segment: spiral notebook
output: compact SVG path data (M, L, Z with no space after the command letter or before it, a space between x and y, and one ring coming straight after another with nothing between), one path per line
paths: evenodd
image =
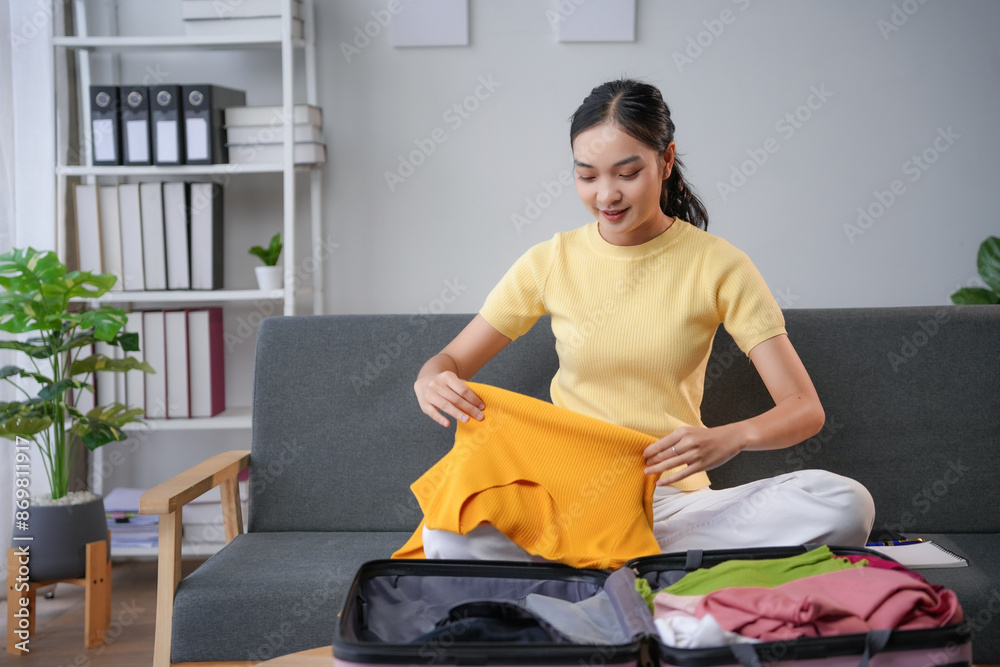
M912 569L935 568L948 568L965 567L969 564L967 560L940 545L930 541L899 545L890 545L868 546L867 548L883 554Z

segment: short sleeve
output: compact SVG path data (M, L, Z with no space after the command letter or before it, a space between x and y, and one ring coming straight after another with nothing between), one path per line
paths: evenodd
M724 240L719 239L710 262L717 272L716 293L716 309L719 319L742 351L747 354L758 344L774 336L786 333L784 317L761 274L747 255Z
M553 239L532 247L519 258L488 295L479 314L492 326L502 334L513 340L527 332L542 315L546 314L545 299L545 285L552 265L553 247L557 241Z

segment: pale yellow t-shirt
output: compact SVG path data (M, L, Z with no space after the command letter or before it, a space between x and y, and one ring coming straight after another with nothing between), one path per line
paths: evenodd
M550 314L559 366L549 388L553 404L660 438L682 425L703 426L700 413L706 368L716 330L721 322L745 354L762 341L785 332L784 317L758 270L747 255L724 240L677 218L666 231L644 244L618 247L601 238L596 221L536 245L519 258L490 293L480 313L497 331L514 340L523 334L544 314ZM701 473L676 486L686 489L707 486L708 477Z

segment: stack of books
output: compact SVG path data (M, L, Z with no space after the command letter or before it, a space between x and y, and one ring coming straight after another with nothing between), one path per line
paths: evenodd
M124 332L137 334L140 348L137 352L127 352L128 356L147 362L156 371L152 375L136 369L123 372L96 372L87 378L92 391L81 389L74 393L75 407L85 413L96 406L107 406L115 402L143 410L142 416L147 419L179 419L215 417L226 409L225 390L225 342L221 307L149 310L129 313ZM120 347L98 341L80 354L101 354L110 359L121 359L125 354Z
M281 32L281 7L287 0L183 0L182 9L186 35L199 37L225 35L235 35L247 37L271 37L279 40ZM300 0L291 0L292 27L291 32L292 38L301 39L303 35L302 4Z
M184 542L191 544L220 544L225 542L225 532L221 504L221 496L219 487L215 487L198 498L185 505L182 515ZM247 477L250 470L244 470L239 484L244 533L248 524L248 486Z
M216 183L144 182L113 185L77 184L74 189L75 216L78 245L79 269L99 273L111 273L119 277L111 291L206 290L217 290L223 287L223 204L222 188Z
M268 163L281 163L283 159L284 126L283 119L283 108L279 106L255 106L251 107L228 107L224 114L229 162L233 164ZM294 165L314 165L326 163L326 148L322 140L322 108L310 105L294 105L293 117Z
M116 488L105 496L104 503L107 523L111 536L111 548L113 553L115 548L154 548L158 546L158 515L139 515L139 499L145 489L123 488Z

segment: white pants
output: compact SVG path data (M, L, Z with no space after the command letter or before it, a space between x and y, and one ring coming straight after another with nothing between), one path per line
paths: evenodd
M706 488L686 493L669 486L657 487L653 501L654 533L663 552L750 547L791 546L812 543L846 546L864 546L874 521L874 504L868 490L855 480L821 470L803 470L757 481L728 489L716 490ZM423 541L426 558L434 559L461 559L545 562L544 558L530 554L489 524L482 524L465 535L423 528Z

